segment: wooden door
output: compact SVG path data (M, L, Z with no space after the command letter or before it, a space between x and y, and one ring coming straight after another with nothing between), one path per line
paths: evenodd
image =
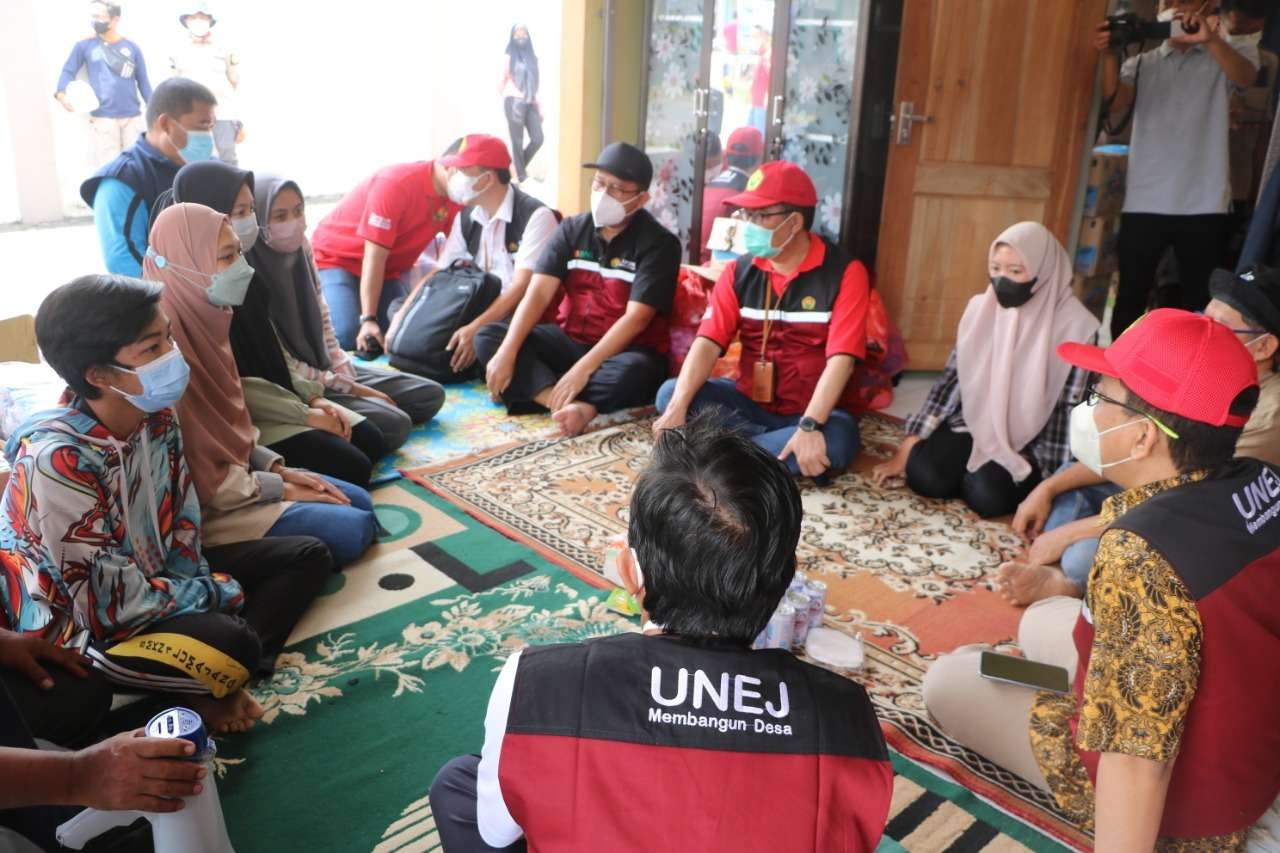
M896 116L904 102L915 103L913 114L928 118L911 124L911 141L897 144L901 120L895 120L890 149L877 258L877 285L906 339L913 369L941 369L953 345L956 327L969 298L986 286L986 256L991 240L1006 227L1023 219L1043 222L1067 246L1090 113L1097 56L1089 35L1103 16L1106 0L905 0L895 97Z

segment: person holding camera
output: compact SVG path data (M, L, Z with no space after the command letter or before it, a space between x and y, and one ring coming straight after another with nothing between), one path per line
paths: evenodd
M1163 0L1159 20L1170 24L1172 35L1158 47L1120 62L1125 42L1142 39L1141 29L1130 33L1115 18L1102 22L1095 30L1094 45L1103 57L1102 95L1113 114L1123 115L1131 103L1133 120L1125 198L1118 238L1119 286L1110 328L1115 339L1145 311L1158 265L1167 247L1174 248L1184 307L1198 311L1208 302L1208 277L1220 260L1230 200L1229 151L1230 100L1233 93L1255 84L1259 63L1257 46L1228 37L1216 12L1216 0Z

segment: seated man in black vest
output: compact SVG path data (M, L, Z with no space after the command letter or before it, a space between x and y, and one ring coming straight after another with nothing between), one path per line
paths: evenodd
M212 130L215 120L216 98L204 85L188 79L174 76L157 86L147 104L147 130L137 141L81 185L80 194L85 203L91 207L107 270L112 273L138 278L142 276L142 260L147 248L152 210L160 194L171 188L178 170L188 162L214 158Z
M857 359L865 357L869 283L866 267L811 231L818 194L802 168L781 160L763 164L749 179L745 192L729 197L725 203L740 209L748 256L727 264L714 289L707 312L677 380L668 380L657 393L656 405L661 415L654 424L655 433L684 424L687 416L706 409L715 409L724 424L745 434L787 464L792 473L818 478L842 471L859 452L859 431L853 408L857 392L849 383ZM710 378L716 361L733 341L740 334L742 349L738 380Z
M862 686L775 649L749 650L793 579L802 512L798 490L782 465L750 441L705 420L662 433L631 497L628 542L620 561L622 579L644 609L645 630L573 644L528 648L510 655L490 696L482 754L458 758L442 767L429 793L437 827L446 853L501 849L542 849L629 851L821 851L832 853L874 850L883 831L893 787L887 749L871 704Z
M597 414L647 404L667 374L668 321L679 273L680 241L645 209L653 173L652 163L643 151L625 142L607 145L595 162L583 165L597 170L592 183L592 211L565 219L556 230L536 266L530 286L509 323L491 323L480 330L473 342L479 359L485 366L489 393L506 404L511 415L550 411L564 435L579 435Z
M923 679L924 702L943 730L968 747L1053 795L1059 806L1083 827L1093 829L1097 850L1244 850L1246 835L1280 792L1280 471L1256 458L1233 458L1237 441L1259 397L1255 361L1233 330L1203 315L1161 308L1138 320L1107 350L1076 343L1061 344L1060 358L1101 376L1071 417L1071 451L1083 464L1125 489L1103 503L1103 531L1083 602L1066 596L1047 599L1029 607L1020 626L1019 643L1028 658L1065 668L1073 691L1063 695L980 678L981 647L968 647L938 659Z
M478 317L457 329L446 348L452 353L451 368L459 374L477 362L473 341L478 330L489 323L508 320L525 294L541 254L559 223L554 210L511 184L511 158L506 144L497 137L478 134L467 136L457 152L440 159L449 172L448 192L451 200L465 207L454 220L438 264L441 270L458 260L469 260L479 268L496 276L502 283L502 292Z

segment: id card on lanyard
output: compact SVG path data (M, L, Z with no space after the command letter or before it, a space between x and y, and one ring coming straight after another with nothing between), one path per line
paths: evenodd
M763 331L761 347L759 358L753 365L751 398L753 402L768 404L774 402L776 389L776 367L775 362L767 358L767 348L772 325L771 300L773 293L772 282L766 274L765 289Z

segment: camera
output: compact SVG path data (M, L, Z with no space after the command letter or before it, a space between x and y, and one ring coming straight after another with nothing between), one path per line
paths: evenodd
M1196 33L1200 27L1198 23L1188 22L1176 18L1171 21L1146 21L1130 11L1125 13L1109 16L1105 19L1110 36L1109 44L1114 47L1123 47L1133 44L1140 44L1149 40L1161 41Z

